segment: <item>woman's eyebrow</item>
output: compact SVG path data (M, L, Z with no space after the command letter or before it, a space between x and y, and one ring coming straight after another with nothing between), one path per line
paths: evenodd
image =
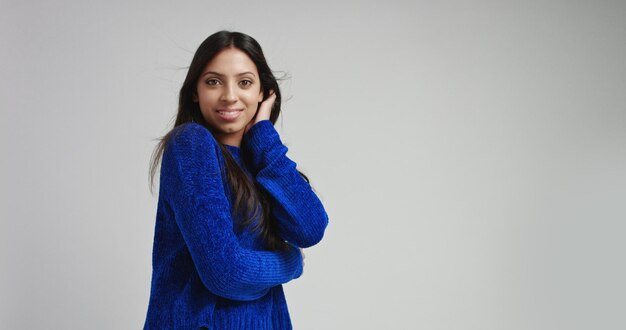
M213 74L222 77L225 75L214 71L206 71L202 76L209 74ZM255 77L257 76L252 72L248 71L246 72L245 72L237 74L237 76L241 76L243 75L250 74Z

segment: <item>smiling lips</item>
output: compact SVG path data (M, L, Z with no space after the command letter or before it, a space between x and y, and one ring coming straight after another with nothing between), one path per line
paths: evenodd
M243 109L220 109L222 110L217 110L217 112L222 119L228 121L233 121L238 118L243 111Z

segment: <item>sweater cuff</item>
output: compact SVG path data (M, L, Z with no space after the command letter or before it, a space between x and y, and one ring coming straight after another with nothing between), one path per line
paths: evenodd
M286 243L290 246L290 251L296 260L297 265L296 268L293 279L297 279L298 278L302 275L303 271L303 258L302 253L300 250L300 248L290 243Z
M278 133L270 120L262 120L253 125L242 138L242 146L251 154L250 158L252 163L251 165L255 173L266 167L273 160L287 152L287 147L283 145Z

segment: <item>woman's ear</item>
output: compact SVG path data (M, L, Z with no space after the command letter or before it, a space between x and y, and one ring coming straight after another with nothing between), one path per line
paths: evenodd
M192 95L192 99L194 103L197 103L198 101L198 97L196 92L194 91Z
M258 100L259 103L263 101L263 91L262 89L259 93Z

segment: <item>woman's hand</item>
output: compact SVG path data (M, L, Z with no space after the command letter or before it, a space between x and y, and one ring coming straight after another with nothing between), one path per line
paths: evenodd
M245 135L252 126L260 121L265 120L269 120L271 112L274 102L276 98L274 91L270 91L270 96L264 101L260 104L256 114L250 122L246 126L244 130Z

